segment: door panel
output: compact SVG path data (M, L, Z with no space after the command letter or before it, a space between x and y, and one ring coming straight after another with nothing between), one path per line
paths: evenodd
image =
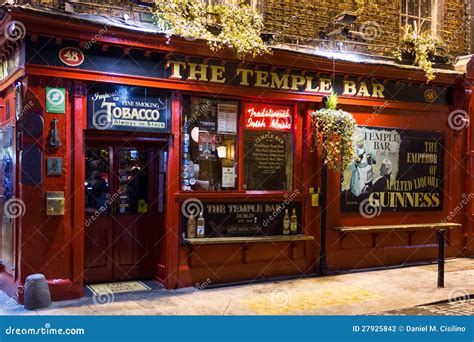
M85 278L86 282L97 281L106 281L112 278L113 274L113 261L110 255L110 246L112 242L114 221L111 215L112 207L111 203L107 201L111 197L112 179L110 170L111 158L111 149L108 147L93 147L86 150L85 211Z
M145 146L137 147L125 147L116 145L108 147L109 157L103 158L104 162L95 164L103 165L108 163L108 170L106 180L107 185L106 208L88 228L86 214L86 248L85 252L86 278L87 282L113 281L152 278L155 274L156 266L157 232L161 229L162 218L159 212L158 190L158 162L160 154L157 149ZM96 203L97 190L91 202ZM99 204L103 202L104 196L99 196ZM97 206L88 205L97 212ZM94 172L86 170L86 175ZM86 203L87 199L87 180L86 182Z

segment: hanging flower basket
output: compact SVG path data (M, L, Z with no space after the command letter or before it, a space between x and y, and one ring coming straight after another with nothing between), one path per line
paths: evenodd
M433 69L433 63L447 63L449 60L449 53L441 37L430 30L423 31L422 29L424 21L418 24L415 20L414 25L408 24L403 28L403 32L400 41L399 46L393 53L394 55L401 63L406 64L416 65L422 68L425 72L427 83L435 79L435 72Z
M353 136L357 127L356 122L352 114L336 108L337 104L337 96L333 93L329 98L327 102L326 107L311 113L312 121L312 127L315 144L319 144L322 140L322 152L323 161L328 167L334 171L343 173L351 161L354 155Z

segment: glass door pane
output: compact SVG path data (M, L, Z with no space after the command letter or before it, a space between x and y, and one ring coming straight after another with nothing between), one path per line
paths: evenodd
M109 196L110 188L109 161L110 163L109 150L108 146L101 148L88 148L86 153L85 197L85 210L89 213L93 213L97 211L104 212L109 212L110 209L107 200Z
M146 150L142 150L129 148L119 149L118 158L119 156L119 203L118 214L142 214L148 212L148 155Z

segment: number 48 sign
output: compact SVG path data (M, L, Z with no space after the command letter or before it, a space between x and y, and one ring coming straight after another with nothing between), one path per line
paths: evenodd
M59 55L61 62L69 66L77 66L81 65L84 61L84 55L80 49L72 47L67 47L60 50Z

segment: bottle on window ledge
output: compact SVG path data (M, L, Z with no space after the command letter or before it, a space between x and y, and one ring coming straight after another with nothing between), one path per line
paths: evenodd
M204 238L205 236L205 220L203 216L203 212L201 211L199 215L199 217L197 221L197 237L200 238Z
M296 210L297 209L293 208L292 213L290 220L290 226L291 234L296 234L297 232L297 219Z
M192 212L190 217L188 218L187 225L187 237L190 238L195 238L196 236L196 220L194 216L194 212Z
M284 235L288 235L290 232L290 215L289 217L288 209L285 209L285 215L283 221L283 233Z

